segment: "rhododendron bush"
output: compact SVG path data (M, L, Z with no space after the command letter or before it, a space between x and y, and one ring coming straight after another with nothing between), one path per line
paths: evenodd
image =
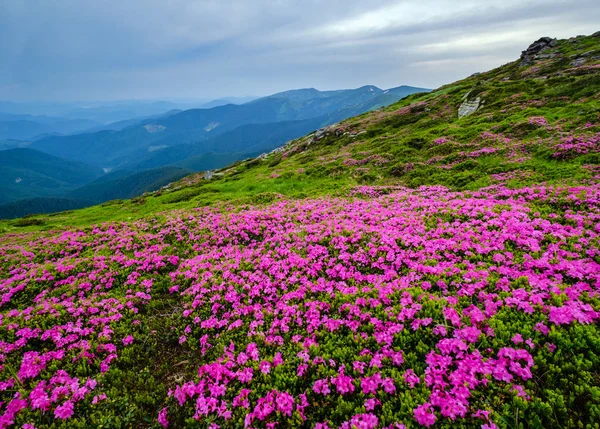
M539 186L514 190L497 185L477 192L452 192L442 187L381 189L362 187L346 198L273 202L270 206L204 208L126 224L102 224L89 229L14 235L0 244L0 428L91 427L413 428L422 427L584 427L600 420L600 296L600 185L571 188Z

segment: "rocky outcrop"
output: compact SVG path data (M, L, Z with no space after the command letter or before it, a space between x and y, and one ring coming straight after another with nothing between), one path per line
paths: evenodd
M480 97L476 97L475 99L471 100L467 100L462 103L458 110L458 117L461 118L472 114L478 110L482 106L482 101Z
M325 127L320 129L315 132L314 136L314 140L318 141L327 136L330 135L333 129L330 125L329 127Z
M329 126L327 126L318 130L314 133L313 140L318 141L329 135L334 135L338 137L344 134L344 130L343 128L339 128L339 124L333 124Z
M549 37L543 37L533 43L524 51L522 51L521 57L521 65L524 66L533 64L534 61L540 59L546 59L555 57L558 54L555 52L551 52L554 47L558 44L557 40Z
M571 62L571 66L576 67L578 67L586 63L588 59L595 59L599 58L595 56L591 56L597 51L592 50L580 54L576 54L572 55L569 57L572 61Z

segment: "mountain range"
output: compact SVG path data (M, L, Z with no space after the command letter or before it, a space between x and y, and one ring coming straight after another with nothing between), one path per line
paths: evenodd
M60 208L59 199L69 198L68 205L73 206L73 199L85 206L82 201L99 203L111 199L133 197L147 191L155 190L194 171L210 170L275 149L288 141L328 125L359 114L388 105L416 92L426 92L428 89L402 86L385 90L370 85L350 90L319 91L313 88L287 91L240 104L219 104L228 100L217 100L214 107L184 110L174 109L151 116L126 119L112 124L101 125L79 134L42 136L30 141L14 139L0 141L0 165L4 170L0 190L0 203L10 203L10 217L29 214L33 206ZM75 168L86 172L69 181L62 180L45 166L55 166L68 172ZM24 209L20 212L18 200L34 198L37 204L22 200ZM18 168L11 165L12 160L20 157ZM42 204L44 198L53 198L53 204Z

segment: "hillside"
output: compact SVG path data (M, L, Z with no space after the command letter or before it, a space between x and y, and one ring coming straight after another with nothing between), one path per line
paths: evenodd
M164 165L176 165L189 164L190 159L200 157L206 159L205 155L214 154L212 163L208 163L198 170L210 170L224 167L235 161L259 155L264 152L269 152L297 136L304 135L347 116L352 116L344 109L333 114L303 120L274 122L259 124L246 124L216 136L209 140L200 143L190 144L182 144L171 147L166 147L154 150L134 160L125 161L124 168L137 169L152 168Z
M139 427L375 429L380 428L594 428L600 418L600 32L561 41L545 37L532 44L517 61L326 127L260 156L237 162L210 174L196 173L131 201L115 201L73 212L0 222L3 233L0 248L0 421L6 427L42 428ZM290 94L301 101L313 91Z
M52 181L47 178L40 179L45 186L54 186L54 192L49 191L47 196L41 197L21 197L24 193L22 189L15 191L12 195L18 198L0 205L0 219L9 219L40 214L62 212L91 206L113 200L127 199L137 197L147 192L155 191L192 173L193 170L176 167L161 167L142 171L119 170L115 172L106 174L92 181L81 182L76 186L67 186L59 188L60 183ZM31 185L28 189L31 195L42 193L45 189L41 183ZM31 182L32 173L21 175ZM192 159L188 162L192 165L202 162ZM5 191L0 187L1 192Z
M0 151L0 203L26 198L49 196L72 190L101 176L103 172L100 168L77 162L62 159L28 148L16 148Z
M147 168L142 171L136 170L120 170L106 174L103 170L98 167L59 158L28 148L15 148L0 152L0 219L15 218L33 214L58 212L86 207L111 200L133 198L149 191L155 191L192 173L193 170L174 167ZM189 164L195 164L194 160L190 159Z
M33 214L37 215L44 214L52 214L79 209L97 204L98 201L60 197L37 197L32 198L21 199L6 203L0 205L0 219L8 219L21 218ZM22 226L33 225L42 225L44 222L38 219L29 220L25 219L20 221L17 221L13 224Z
M152 169L139 172L132 172L123 176L117 173L120 177L111 178L104 177L68 193L68 197L79 199L87 199L92 201L101 202L112 200L133 198L149 191L155 191L162 187L189 175L192 171L180 168L172 167L166 167L162 168Z

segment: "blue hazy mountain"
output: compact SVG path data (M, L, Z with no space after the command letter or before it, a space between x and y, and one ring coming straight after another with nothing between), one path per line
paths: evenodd
M75 161L62 159L42 152L27 148L15 148L7 150L0 151L0 203L3 203L20 199L60 195L90 182L104 174L101 168Z
M42 116L35 116L26 114L0 113L0 140L8 139L27 140L34 139L45 134L65 134L80 133L92 127L100 125L98 122L86 119L72 119L60 117Z
M146 100L125 100L110 102L84 102L62 103L40 102L20 102L0 101L0 114L17 114L33 116L43 116L93 121L97 125L101 125L136 118L157 115L176 109L183 110L200 107L210 100L200 100L192 102L178 102Z

